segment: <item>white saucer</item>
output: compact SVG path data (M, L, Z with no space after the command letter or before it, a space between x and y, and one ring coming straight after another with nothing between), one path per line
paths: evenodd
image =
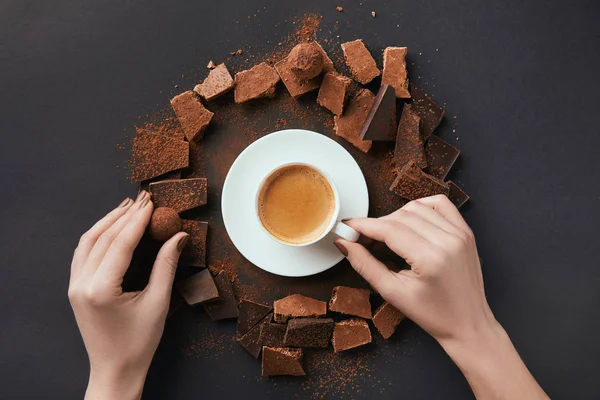
M262 269L277 275L296 277L312 275L325 271L344 258L333 243L335 236L331 234L313 245L302 247L293 247L278 243L263 230L255 211L255 198L258 186L263 178L281 163L297 162L311 164L327 173L335 183L339 192L341 206L339 218L366 217L368 213L368 192L365 179L360 168L352 156L340 145L328 137L311 131L296 129L289 129L270 134L258 140L246 148L233 163L224 183L222 195L222 214L226 230L237 249L252 263Z

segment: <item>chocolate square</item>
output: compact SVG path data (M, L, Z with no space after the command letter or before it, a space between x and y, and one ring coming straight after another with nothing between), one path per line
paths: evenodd
M263 346L278 347L283 347L285 335L287 328L287 324L281 324L269 322L261 325L261 331L259 341Z
M362 89L354 96L343 116L334 116L334 127L336 135L342 137L352 144L360 150L366 153L369 151L372 145L372 140L360 140L360 131L367 117L374 102L374 95L367 89Z
M329 306L330 311L338 312L343 314L356 316L369 319L373 316L372 315L370 300L370 290L366 289L361 289L342 286L337 286L333 288L332 295Z
M407 52L407 47L387 47L384 51L383 57L384 63L382 78L382 84L389 84L395 88L395 96L398 98L410 98L411 95L408 89L409 83L407 76L406 63L405 59Z
M238 309L236 300L231 282L226 272L223 270L217 274L214 280L219 292L219 299L208 303L202 303L202 306L213 321L225 319L236 318L238 317Z
M296 98L307 93L315 90L319 88L320 78L319 76L309 80L301 80L292 72L289 56L275 64L275 68L281 79L292 97Z
M354 41L344 43L341 45L344 55L345 61L354 79L362 84L366 84L372 81L376 77L382 73L378 68L374 59L362 41L359 39Z
M451 202L458 208L459 208L463 205L470 199L468 195L457 185L451 181L446 182L449 186L449 192L448 196Z
M191 220L182 220L182 230L189 234L189 239L180 256L180 265L200 267L206 267L206 244L208 228L208 223L206 222Z
M402 313L389 303L385 302L376 310L372 320L375 326L380 333L384 339L389 339L395 331L398 325L406 317Z
M332 334L334 321L330 318L302 318L300 319L293 319L288 322L287 328L284 339L284 345L288 347L300 347L323 348L328 347Z
M277 83L279 82L280 78L276 70L264 62L248 70L240 72L235 75L235 80L234 97L236 103L242 103L253 99L274 97Z
M274 321L280 323L285 323L291 318L306 318L325 317L327 310L327 306L325 302L321 301L298 294L294 294L274 302Z
M401 168L410 161L414 161L419 168L427 168L427 163L423 138L422 140L420 119L409 104L404 104L403 111L398 127L394 155L397 167Z
M369 343L373 340L370 331L367 321L359 318L353 318L344 321L335 323L334 326L332 341L333 346L336 353L358 347Z
M445 113L445 111L439 106L428 96L414 85L410 85L412 98L412 106L414 110L419 116L421 118L423 139L426 140L432 135L434 131L440 123Z
M262 363L262 376L288 375L293 376L302 376L306 375L302 365L303 353L301 349L295 349L279 347L270 347L266 346L263 348Z
M204 302L214 300L219 298L219 294L209 269L205 269L183 281L177 282L176 286L179 292L189 306L195 306Z
M184 131L186 137L190 142L197 136L201 139L214 114L205 108L193 91L187 91L174 97L171 101L171 105Z
M207 101L210 101L219 97L233 89L235 83L224 63L222 63L210 71L208 77L200 84L195 87L194 91Z
M273 314L269 314L261 320L243 336L237 338L236 341L246 349L253 357L257 359L260 354L261 349L262 345L260 341L261 326L271 321Z
M161 135L146 133L133 139L133 143L131 165L131 180L134 182L141 182L164 174L179 169L186 168L189 164L189 145L187 142Z
M237 336L243 336L268 314L272 312L273 308L270 306L260 304L247 299L242 299L238 306L239 314L237 328Z
M399 172L397 177L391 185L390 190L400 196L409 200L415 200L419 198L441 194L448 195L449 189L448 184L432 176L425 173L419 169L412 160L404 166Z
M425 147L425 151L427 160L427 167L426 172L435 177L444 180L457 159L461 151L439 137L434 135L432 135L429 139Z
M344 76L333 73L326 73L323 78L318 94L317 101L319 104L338 116L343 114L344 107L348 91L351 84L352 80Z
M206 178L191 178L189 179L176 179L150 183L149 188L155 208L160 207L170 207L179 213L203 205L207 204L207 194L208 186Z
M396 139L396 131L397 127L396 118L396 98L394 89L391 85L383 84L375 97L374 103L361 129L360 137L362 140L385 141L392 141Z

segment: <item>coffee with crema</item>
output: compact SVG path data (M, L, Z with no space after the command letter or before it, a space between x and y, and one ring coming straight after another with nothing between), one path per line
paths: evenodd
M259 191L258 200L258 212L261 223L269 233L279 240L292 244L301 244L310 242L320 236L327 228L330 223L335 211L335 197L333 189L325 177L315 169L305 165L293 165L280 168L267 177Z

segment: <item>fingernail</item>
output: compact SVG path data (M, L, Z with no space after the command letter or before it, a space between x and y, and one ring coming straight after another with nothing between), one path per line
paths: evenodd
M140 209L145 208L148 204L150 201L150 196L146 196L144 200L142 201L140 205Z
M179 241L177 245L177 249L180 253L183 250L187 243L189 238L189 234L184 235Z
M125 207L129 205L132 201L130 198L128 198L124 199L119 205L118 208Z
M348 252L346 248L339 242L338 241L334 241L334 244L338 249L344 256L344 257L348 257Z
M145 190L142 190L138 195L136 199L136 202L140 202L146 197L147 193Z

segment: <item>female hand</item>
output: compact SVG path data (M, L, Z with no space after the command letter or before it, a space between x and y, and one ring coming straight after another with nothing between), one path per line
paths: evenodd
M69 289L69 297L90 361L90 378L85 398L110 398L131 399L140 398L147 371L162 334L169 304L172 285L180 253L187 241L188 235L183 232L178 233L163 245L158 255L147 287L141 292L123 292L121 287L124 275L130 264L133 252L143 235L153 212L153 205L147 192L142 190L135 201L127 199L97 223L82 236L73 257Z

